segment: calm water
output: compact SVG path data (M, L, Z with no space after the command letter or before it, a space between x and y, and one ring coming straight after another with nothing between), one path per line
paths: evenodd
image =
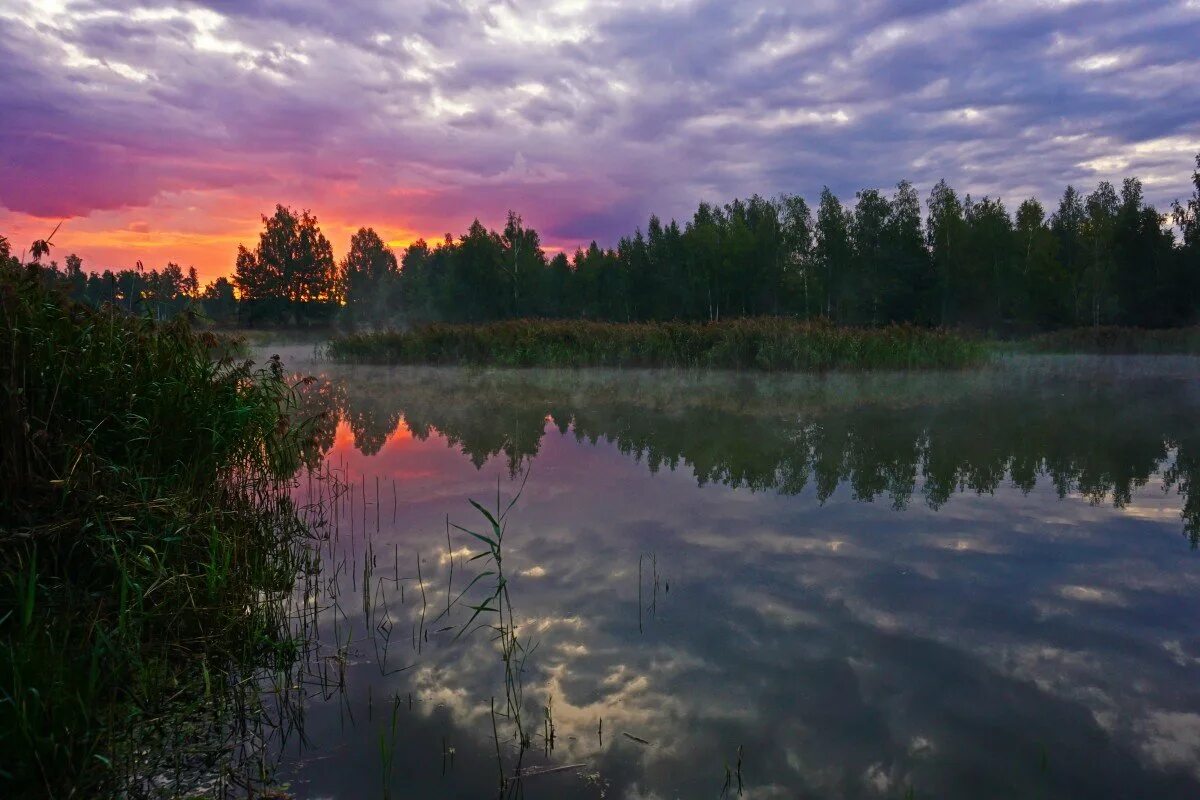
M524 770L570 766L508 784L526 797L692 798L743 797L1199 797L1200 785L1200 499L1187 493L1200 464L1200 362L1187 359L1028 359L970 375L779 377L638 372L504 372L336 367L292 355L293 367L321 376L310 389L310 408L327 407L322 473L345 483L323 549L327 565L312 598L314 646L293 733L286 741L282 772L297 797L492 797L516 769L521 731L527 736ZM507 673L496 636L483 628L459 637L472 610L495 589L494 575L467 586L485 567L481 542L446 521L488 534L491 526L467 499L503 509L521 488L503 538L503 570L525 662ZM514 690L522 696L521 728L503 713ZM326 498L330 482L302 480L298 492Z

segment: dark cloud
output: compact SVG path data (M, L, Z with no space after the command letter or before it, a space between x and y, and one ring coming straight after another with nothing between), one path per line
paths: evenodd
M0 11L0 101L6 113L0 132L0 203L15 212L85 214L93 210L143 206L165 192L226 186L257 190L302 185L336 214L371 210L371 198L355 195L393 184L424 198L423 206L402 209L418 228L513 206L566 242L609 239L649 213L686 216L698 201L788 191L814 196L825 183L847 197L862 186L890 186L906 176L923 188L944 176L963 191L1054 199L1068 180L1087 186L1132 172L1143 175L1149 199L1161 205L1185 191L1193 152L1200 148L1200 92L1195 83L1200 6L1195 0L1010 0L779 4L771 9L740 0L669 3L484 3L444 0L400 4L349 0L337 4L215 0L147 6L115 0L69 3L63 12L39 0L18 0ZM339 192L321 191L322 182L337 182Z

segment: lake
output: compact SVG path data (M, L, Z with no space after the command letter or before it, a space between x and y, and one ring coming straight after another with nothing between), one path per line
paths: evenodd
M301 632L310 644L269 743L279 759L279 777L297 797L604 797L613 798L1200 797L1200 497L1190 491L1200 468L1200 361L1188 358L1014 357L974 372L800 376L634 371L491 371L337 366L295 350L284 354L289 367L318 377L305 391L306 414L322 411L320 462L295 489L321 534L322 573L300 589ZM490 520L470 500L504 521L498 549Z

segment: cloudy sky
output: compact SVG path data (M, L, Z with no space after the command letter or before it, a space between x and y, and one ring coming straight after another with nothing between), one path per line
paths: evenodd
M683 218L701 201L789 191L814 199L825 183L850 202L855 190L912 179L924 194L942 176L962 191L1002 195L1012 205L1029 194L1052 202L1069 181L1088 190L1099 180L1138 174L1157 205L1187 193L1193 155L1200 150L1200 0L899 0L871 2L816 0L768 5L737 0L558 0L551 2L452 0L216 0L160 3L111 0L4 0L0 5L0 231L21 248L65 218L55 254L77 251L91 268L177 260L210 278L230 270L238 241L252 242L260 215L278 202L314 210L340 254L352 229L372 224L394 245L463 230L474 216L496 226L509 206L520 211L551 246L571 248L594 239L609 245L652 213Z

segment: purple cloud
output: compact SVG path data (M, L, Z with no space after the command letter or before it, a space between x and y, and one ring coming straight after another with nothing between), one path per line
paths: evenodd
M1186 192L1192 154L1200 148L1200 87L1193 80L1200 60L1200 1L1139 0L1111 2L1016 0L780 3L770 7L736 0L673 3L407 2L293 2L211 0L145 5L108 0L56 4L16 0L0 11L0 109L0 204L15 213L76 215L148 204L169 192L214 189L311 206L320 213L376 225L401 220L409 230L455 230L476 214L495 225L510 206L564 247L596 238L607 244L648 215L685 216L699 201L789 191L813 198L826 183L848 200L856 189L911 179L923 190L943 176L962 191L1003 195L1011 204L1030 193L1052 202L1068 181L1088 189L1098 181L1138 173L1159 206Z

